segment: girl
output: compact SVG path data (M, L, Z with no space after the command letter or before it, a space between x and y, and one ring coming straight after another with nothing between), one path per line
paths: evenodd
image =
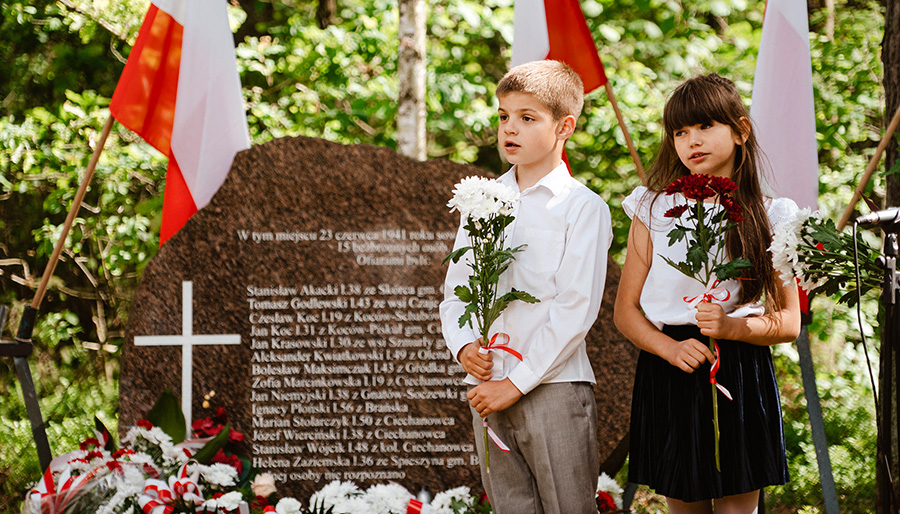
M629 481L648 485L667 498L670 513L712 513L715 498L715 513L755 513L761 487L788 482L779 396L769 345L795 340L800 328L799 300L794 283L784 287L773 269L769 251L772 225L789 221L798 207L790 199L763 197L759 181L760 155L747 112L733 83L715 74L691 78L676 89L664 108L665 137L644 186L636 188L622 204L632 221L627 254L616 301L614 318L617 328L640 349L632 399ZM662 216L668 209L687 202L680 194L669 196L660 193L676 178L690 174L705 174L730 178L739 186L733 197L743 209L744 220L726 234L725 247L730 258L744 257L753 264L743 272L742 280L729 280L720 285L731 292L728 301L703 302L692 308L683 298L704 294L705 288L664 262L663 254L676 262L685 261L686 241L669 246L668 232L673 228L673 219ZM709 337L718 339L720 359L717 381L731 391L733 402L719 392L718 411L720 434L721 472L716 469L711 390L709 372L715 357L708 347Z

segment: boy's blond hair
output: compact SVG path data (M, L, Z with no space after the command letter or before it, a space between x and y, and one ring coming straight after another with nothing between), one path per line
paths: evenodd
M583 83L579 75L569 66L563 62L552 60L531 61L512 68L500 81L495 92L498 98L513 92L519 92L533 95L545 106L551 111L554 120L558 120L568 115L572 115L577 119L581 113L584 101Z

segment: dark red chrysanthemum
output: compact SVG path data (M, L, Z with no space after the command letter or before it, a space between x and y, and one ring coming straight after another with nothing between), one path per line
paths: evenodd
M149 430L153 428L153 424L146 420L142 419L137 422L137 426L143 428L147 430Z
M664 191L668 195L672 195L676 193L680 193L682 191L683 183L683 177L679 177L667 186Z
M664 213L664 217L671 218L675 218L679 217L688 209L688 205L678 205L668 210Z
M742 212L742 208L732 198L728 197L723 197L720 202L723 207L726 211L726 214L729 220L735 223L740 223L744 218Z
M698 174L696 175L690 175L683 177L682 193L686 198L698 201L702 201L717 194L709 186L710 176L706 175Z
M115 471L123 469L122 468L121 464L117 461L115 460L111 460L106 463L107 467L112 471Z
M718 194L721 195L729 194L733 192L737 189L737 186L731 179L724 177L715 176L710 178L709 187Z

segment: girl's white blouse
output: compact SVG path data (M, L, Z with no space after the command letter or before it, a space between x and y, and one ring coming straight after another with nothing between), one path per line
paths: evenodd
M640 301L645 317L661 330L663 324L674 325L696 324L695 309L688 304L690 299L705 292L706 287L695 280L686 276L668 264L661 256L665 256L677 263L685 260L688 245L684 239L670 247L668 234L674 227L674 220L663 216L668 209L688 202L681 194L669 195L649 191L645 186L639 186L621 203L629 218L640 220L649 230L653 254L650 269L641 293ZM765 308L761 302L741 305L738 280L728 280L718 285L730 291L729 300L718 302L729 316L739 318L764 314ZM772 227L792 220L799 207L789 198L766 199L766 208ZM687 221L687 215L682 215L682 221Z

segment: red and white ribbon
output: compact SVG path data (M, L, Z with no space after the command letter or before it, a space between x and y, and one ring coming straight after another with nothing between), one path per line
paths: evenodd
M485 351L505 351L520 361L523 361L523 356L517 351L509 347L510 335L500 332L491 337L490 343L482 347Z
M180 500L184 503L192 504L196 506L202 505L204 501L201 489L197 482L199 475L199 471L189 474L187 468L193 461L188 460L182 467L177 475L168 477L168 483L155 479L148 479L143 492L138 501L141 508L145 514L171 514L175 508L170 504Z
M692 296L684 296L683 301L687 302L690 307L695 307L703 301L710 302L714 301L723 302L730 300L730 291L723 287L717 287L720 282L717 278L709 284L706 290L703 294L691 297Z
M101 471L107 469L106 466L100 466L88 473L72 476L72 471L68 464L68 460L78 452L72 452L53 459L41 479L29 493L32 498L36 496L40 498L41 514L57 514L63 512L75 496ZM60 471L58 482L54 484L53 475L54 471Z
M733 400L731 393L723 386L717 382L716 377L720 364L720 352L717 341L713 339L715 350L715 361L711 367L710 374L710 383L714 385L721 392L731 401Z
M488 424L487 419L482 418L483 426L487 432L488 435L498 448L502 451L506 453L510 453L510 448L506 445L502 441Z
M431 509L430 505L424 503L417 499L413 498L409 500L406 512L406 514L427 514L431 513Z

